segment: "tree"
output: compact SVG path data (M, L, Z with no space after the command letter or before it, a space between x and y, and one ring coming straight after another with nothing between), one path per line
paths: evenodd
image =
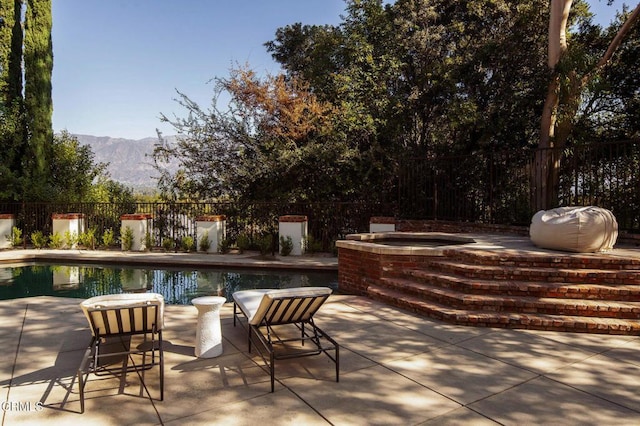
M109 178L105 175L100 175L92 186L90 195L86 197L83 201L104 203L127 204L134 205L136 198L133 194L132 190L124 185Z
M567 146L599 142L611 142L638 138L640 129L637 105L640 103L640 79L637 71L640 67L640 25L635 25L600 73L596 74L585 86L581 95L580 106L572 123L572 127ZM580 46L580 54L588 58L581 72L599 61L602 55L625 21L629 11L622 10L612 24L606 28L586 22L579 25L579 32L571 33L571 47Z
M54 137L52 126L52 90L51 79L53 63L51 31L52 24L51 9L51 0L3 0L0 4L0 103L0 147L2 154L0 165L0 200L56 201L63 202L96 201L130 202L134 199L131 190L109 179L105 172L107 164L94 163L94 155L89 146L80 146L76 138L65 131ZM23 96L23 73L25 82Z
M265 44L274 59L281 63L288 76L302 79L309 84L310 90L322 100L332 103L341 113L334 117L334 128L338 137L347 141L356 155L349 160L352 165L349 179L354 185L352 193L370 199L372 195L378 200L386 200L395 194L397 140L403 121L401 104L396 87L401 78L401 57L396 51L392 8L379 0L348 0L344 22L338 27L292 25L276 30L276 39ZM363 188L377 188L373 192Z
M589 87L592 96L587 104L587 108L583 116L590 118L592 123L584 127L592 129L592 133L604 138L615 139L640 139L640 72L640 25L635 25L629 33L625 42L617 51L616 55L612 59L604 68L601 77L593 87ZM612 117L603 125L596 119L601 116Z
M52 151L49 174L50 178L48 185L55 197L49 201L74 202L89 201L93 194L93 183L104 176L107 164L94 162L94 154L88 145L81 146L76 138L64 131L53 138Z
M180 102L189 111L188 118L169 120L183 137L175 148L159 144L155 158L160 161L171 155L183 160L183 169L175 175L161 174L160 184L171 197L270 197L293 200L318 197L363 198L387 201L395 198L395 183L401 158L405 156L462 153L466 154L478 149L530 146L537 136L536 118L541 114L545 69L540 64L546 44L543 35L535 31L542 23L541 10L547 7L546 0L529 1L524 4L495 0L480 0L471 2L436 0L399 0L395 5L386 5L380 0L348 0L344 20L338 27L291 25L277 30L275 40L266 43L267 50L281 63L286 75L261 81L252 73L234 70L230 79L217 81L213 110L205 111L182 94ZM324 130L307 133L301 123L289 123L280 119L293 111L283 99L272 94L277 93L296 94L292 99L313 99L327 105ZM333 180L321 179L300 167L311 158L322 161L322 168L332 170ZM216 108L217 99L224 92L229 93L231 107L225 113ZM281 184L274 188L273 181L298 183L299 189ZM299 135L290 134L291 125L304 131ZM328 151L341 155L332 158ZM332 148L320 152L317 147Z
M171 147L160 138L153 155L160 176L159 183L165 199L226 199L255 201L264 200L298 201L309 200L317 201L345 197L354 186L349 181L352 163L355 159L354 151L334 128L333 118L340 115L331 104L319 100L316 95L310 92L307 85L294 77L286 78L282 75L259 77L247 67L232 69L230 79L217 79L211 108L206 112L185 95L180 93L180 104L188 110L187 118L170 119L163 115L163 120L172 124L179 135L177 144ZM162 166L164 161L172 157L181 160L181 170L170 176ZM217 108L220 96L230 99L226 109Z
M479 149L506 149L527 147L538 131L532 123L540 113L540 84L543 80L545 69L538 64L543 55L544 41L535 27L542 23L541 11L547 8L547 1L512 2L493 0L460 1L400 0L395 4L397 33L395 44L402 47L405 58L401 90L406 98L400 103L405 106L403 115L412 119L405 126L405 141L419 155L450 154L467 154Z
M574 0L551 0L549 31L548 67L551 75L541 120L541 128L533 180L534 180L533 204L536 210L548 209L556 205L558 189L560 163L562 156L561 151L566 145L573 128L574 121L581 104L583 94L588 84L595 78L602 73L625 38L632 30L640 18L640 3L628 16L597 61L581 69L580 65L585 64L584 56L571 54L568 43L568 26ZM578 0L577 5L582 5Z
M23 35L21 23L22 0L8 0L0 3L0 18L2 18L0 25L0 105L11 106L16 99L21 99L22 95L22 53Z
M10 107L0 104L0 148L3 152L0 164L0 200L18 200L22 193L23 180L21 176L19 165L21 158L18 149L22 140L22 126L23 120L18 106Z
M246 70L233 70L229 79L217 79L213 110L205 111L181 94L181 104L188 110L188 118L170 120L183 136L176 147L158 145L157 160L166 155L181 158L184 166L180 172L161 181L172 197L247 197L289 200L331 198L395 200L394 184L404 157L434 158L509 150L518 157L502 159L506 181L521 173L530 152L541 140L541 123L551 72L548 66L548 0L509 1L503 0L397 0L393 5L377 0L347 0L343 21L337 26L310 26L297 23L276 30L275 39L266 43L267 49L282 66L284 75L262 80ZM626 114L626 123L631 123L637 98L634 89L634 48L626 42L622 47L628 51L617 69L629 71L625 74L606 66L579 91L578 104L567 102L572 92L567 70L574 69L577 76L588 74L606 49L603 35L590 23L587 3L577 0L565 25L573 27L571 52L561 55L557 66L559 107L555 110L556 134L566 134L566 117L585 114L592 106L605 105L605 100L618 111L616 120ZM475 170L466 170L456 184L471 198L487 183L472 177ZM316 101L326 107L320 115L298 113L290 100L299 98L314 106ZM229 110L217 110L219 96L232 98ZM584 94L599 96L601 104L585 102ZM602 119L592 126L601 128L611 115L596 114ZM282 120L293 113L307 121ZM324 168L331 171L332 178L321 175ZM302 131L297 135L291 132L291 125ZM305 167L321 164L311 173ZM324 124L318 128L312 118ZM633 135L630 124L625 131Z
M25 133L22 94L22 52L23 36L21 19L22 9L22 0L17 0L0 2L0 17L2 21L0 25L0 149L3 153L3 159L0 168L0 199L18 199L21 193L22 182L21 178L22 172L21 161L24 156Z
M267 48L288 73L300 76L309 82L313 92L333 103L342 102L346 110L351 112L352 136L369 141L392 158L401 155L426 155L440 151L466 153L479 147L524 147L536 143L539 129L534 123L541 114L545 69L540 63L546 49L546 38L537 29L545 22L540 11L548 9L547 1L512 2L493 0L460 1L428 0L400 0L392 5L384 5L378 0L347 1L347 13L339 28L292 25L278 30L274 41L267 43Z
M134 203L133 191L122 184L110 179L107 172L108 163L96 163L94 153L89 145L80 145L78 139L66 131L55 135L52 144L52 159L50 165L50 180L48 184L52 194L47 200L63 203L88 202L115 203Z
M52 26L51 5L51 0L28 0L25 22L24 57L25 92L24 100L26 123L28 139L28 164L26 168L29 172L30 185L26 192L31 199L47 199L47 188L50 176L49 167L52 157L53 132L52 123L52 90L51 81L53 65L51 30Z
M47 200L53 196L50 169L53 155L52 102L52 92L51 81L53 62L51 32L52 21L51 12L51 0L11 0L0 3L0 16L2 20L0 27L0 119L4 127L0 130L0 143L4 154L2 171L0 178L3 182L12 182L2 192L3 199Z
M265 43L266 51L272 54L273 59L280 63L287 76L293 76L307 82L311 90L322 99L333 99L336 93L333 83L333 75L341 70L344 64L341 52L344 41L344 36L340 28L332 25L302 25L300 22L276 29L275 39Z

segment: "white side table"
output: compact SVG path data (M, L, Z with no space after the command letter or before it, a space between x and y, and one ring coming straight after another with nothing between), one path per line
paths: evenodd
M195 355L200 358L210 358L219 356L223 352L221 327L220 320L220 309L225 302L227 298L215 296L206 296L193 299L192 304L198 309L198 318L196 332L196 338Z

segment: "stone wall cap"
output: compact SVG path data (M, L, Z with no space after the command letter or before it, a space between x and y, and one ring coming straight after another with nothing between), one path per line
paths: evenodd
M396 221L395 217L383 216L374 216L370 218L370 223L379 224L394 224L397 222Z
M307 222L307 216L305 215L285 215L279 217L279 222Z
M150 214L124 214L119 218L122 220L143 220L152 219L154 215Z
M64 220L73 219L82 219L86 216L82 213L56 213L52 214L52 219L56 220L56 219L60 220L60 219Z
M225 215L202 215L196 217L196 221L207 222L219 222L227 220Z

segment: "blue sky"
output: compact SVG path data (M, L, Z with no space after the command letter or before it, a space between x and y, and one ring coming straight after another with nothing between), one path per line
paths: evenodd
M172 128L159 120L160 113L182 115L185 111L175 102L176 88L204 107L210 104L213 86L210 79L227 76L231 65L248 63L257 72L277 73L279 69L262 44L273 39L277 28L297 22L305 24L339 24L346 5L343 0L59 0L53 0L53 27L54 69L53 73L54 131L67 130L73 133L139 139L155 135L156 127L167 135L173 134ZM623 2L617 0L613 6L606 6L606 0L589 0L599 21L608 23Z

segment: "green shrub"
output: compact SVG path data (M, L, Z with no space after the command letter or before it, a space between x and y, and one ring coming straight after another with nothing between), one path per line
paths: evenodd
M152 235L150 232L146 232L141 242L144 246L145 250L148 251L152 249L154 245L154 243Z
M284 236L280 236L280 252L282 256L286 256L290 255L293 250L293 241L290 235L285 238Z
M273 243L273 238L271 234L265 234L258 238L257 243L261 255L265 255L271 252Z
M44 247L46 247L48 241L48 237L41 232L43 231L34 231L31 235L31 241L33 245L36 249L40 249Z
M23 244L22 230L14 226L12 229L12 234L5 237L11 242L12 247L17 247Z
M232 243L230 239L228 238L224 238L219 242L218 247L218 249L220 253L225 254L229 253L231 249Z
M240 253L242 253L247 250L251 249L251 238L246 233L243 233L239 234L236 241L236 245Z
M321 241L317 241L313 236L309 235L305 238L304 242L305 252L313 254L314 253L321 252L322 250L322 243Z
M123 234L121 235L122 247L124 251L130 251L132 250L134 237L133 231L130 227L126 226L124 230Z
M175 246L175 243L173 239L168 237L166 237L162 239L162 246L164 250L168 252L169 251L173 250Z
M103 246L107 247L107 248L115 245L115 234L113 230L109 228L109 229L105 230L105 231L102 236L102 242Z
M67 247L68 248L72 248L76 246L77 243L78 245L79 239L79 235L75 232L71 232L70 230L66 230L64 236L64 242Z
M194 238L191 236L186 236L182 238L181 243L181 247L183 251L190 252L194 250L195 244Z
M205 232L200 240L199 245L199 250L203 252L207 252L209 250L210 246L210 242L208 232Z
M78 243L82 246L89 249L95 249L97 241L96 234L97 228L93 227L84 232L80 234L78 239Z
M48 244L49 248L55 249L59 249L63 247L65 243L65 242L62 236L59 232L55 232L50 238L49 242Z

